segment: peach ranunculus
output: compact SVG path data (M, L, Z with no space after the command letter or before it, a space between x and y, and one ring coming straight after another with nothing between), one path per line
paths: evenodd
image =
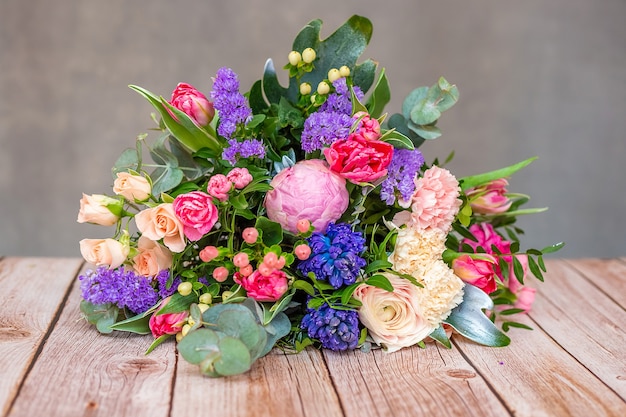
M138 241L138 252L133 258L133 267L138 274L149 277L153 277L159 273L162 270L170 268L172 263L172 255L170 250L156 242L144 236L141 236Z
M138 201L145 201L151 196L151 186L148 180L144 177L140 175L135 175L125 172L120 172L116 174L116 178L114 182L113 190L116 194L121 195L129 201L131 202Z
M175 214L172 203L164 203L155 207L146 209L136 214L135 219L138 229L142 235L151 240L156 241L163 239L163 244L169 248L172 252L179 253L186 249L185 238L182 224Z
M104 226L110 226L115 224L119 220L123 206L121 201L104 195L97 194L91 195L87 195L83 193L82 199L80 201L80 210L77 218L77 222L82 223L91 223Z
M105 239L83 239L79 242L81 254L86 261L97 266L104 265L108 265L110 269L115 269L124 263L128 255L130 250L129 246L111 238Z
M384 274L389 280L394 288L394 292L389 292L383 289L365 284L358 286L353 296L363 304L358 308L359 319L368 330L370 335L376 343L382 346L389 352L393 352L405 347L411 346L426 338L435 328L427 321L419 301L418 287L409 281L392 274Z

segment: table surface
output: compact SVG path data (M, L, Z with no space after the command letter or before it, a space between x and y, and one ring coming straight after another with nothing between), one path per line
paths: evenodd
M120 333L103 337L82 318L79 310L80 292L77 277L87 266L80 259L68 258L0 258L0 285L4 298L0 304L0 416L192 416L197 415L242 416L567 416L626 416L626 335L622 326L626 323L626 259L548 259L545 284L540 284L533 310L518 320L535 330L510 329L511 346L487 349L455 335L452 350L431 343L424 349L415 346L389 355L382 351L338 353L309 349L296 355L275 350L255 363L251 372L234 377L213 379L201 376L197 367L178 358L173 341L168 341L147 356L143 355L152 337Z

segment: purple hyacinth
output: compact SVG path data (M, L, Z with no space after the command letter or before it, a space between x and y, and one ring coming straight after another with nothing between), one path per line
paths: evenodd
M330 349L336 351L350 350L354 349L358 346L359 334L359 326L358 313L355 311L335 310L325 303L317 309L307 309L307 313L303 318L300 325L301 328L306 330L309 337L319 340L324 348Z
M338 139L347 138L350 132L353 120L349 115L337 112L318 112L312 114L306 119L301 137L301 145L303 150L307 153L322 149L326 146L329 146Z
M132 271L126 270L122 267L115 269L109 269L104 266L100 266L95 271L89 270L83 275L79 276L80 283L83 298L93 304L106 304L111 303L116 305L120 308L127 308L134 313L138 314L144 312L157 303L159 297L156 291L152 286L150 278L136 274Z
M214 107L217 111L219 116L219 125L217 131L223 137L230 139L235 132L238 125L247 123L252 118L252 112L245 98L239 91L239 83L237 75L232 69L224 67L219 69L214 80L213 90L211 93Z
M253 157L264 158L265 154L265 148L262 141L254 139L244 140L240 142L236 139L230 139L228 142L229 146L223 149L222 159L228 161L231 165L235 165L238 159L242 159Z
M387 177L381 184L380 198L388 205L393 205L396 199L396 190L398 191L402 199L406 201L409 201L415 190L415 184L414 180L421 167L424 163L424 158L420 150L396 149L391 162L387 169L388 170Z
M314 273L317 279L327 281L335 288L339 288L344 285L349 285L355 282L361 268L366 265L366 261L360 256L364 252L365 239L361 233L352 231L350 225L343 223L337 224L329 223L325 234L314 232L307 240L312 252L310 257L298 265L298 269L305 275L310 272Z

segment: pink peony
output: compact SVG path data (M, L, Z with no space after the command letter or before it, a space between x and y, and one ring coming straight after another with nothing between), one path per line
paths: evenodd
M234 168L226 176L229 181L233 183L234 187L237 189L242 189L246 187L253 179L252 175L249 172L247 168Z
M500 178L479 187L472 188L466 191L466 194L470 202L472 210L476 213L483 214L497 214L505 212L510 208L512 202L506 195L507 191L508 181L504 178Z
M263 275L257 270L248 276L244 276L239 273L234 273L234 280L242 286L246 291L248 296L257 301L266 301L270 302L279 300L288 289L288 280L286 274L280 270L274 270L267 276Z
M338 220L347 208L349 201L349 194L346 188L345 180L328 169L327 165L321 160L313 159L298 162L294 166L283 170L273 178L270 184L274 189L267 192L264 203L268 218L280 224L284 229L294 233L298 233L297 224L300 219L308 219L316 230L324 231L329 223Z
M211 122L214 116L215 112L213 104L206 98L206 96L190 85L185 83L179 83L172 93L170 104L174 107L188 115L194 122L200 126L206 126Z
M211 177L207 185L207 192L212 196L223 202L228 199L228 194L230 191L233 184L225 175L221 174L216 174Z
M447 170L437 166L433 166L425 171L422 177L415 180L416 189L412 197L410 225L419 229L436 228L448 233L461 204L459 197L460 191L459 184L455 177Z
M455 274L464 281L479 288L489 295L497 289L496 270L498 263L495 257L490 255L482 254L480 259L472 257L468 255L462 255L452 261L452 267Z
M212 201L212 197L205 193L198 191L193 191L188 193L177 196L172 204L175 213L182 223L185 236L192 241L197 241L210 231L218 219L218 211Z
M177 313L169 313L157 315L158 311L168 303L171 297L168 297L163 300L155 313L149 318L149 327L154 337L157 338L166 334L175 334L181 331L187 319L189 312L185 311Z
M361 136L352 133L347 139L340 139L333 142L330 148L324 149L324 155L330 166L330 170L337 173L344 178L355 184L366 182L372 182L386 175L387 173L387 168L391 162L393 154L393 146L385 142L376 140L368 140Z

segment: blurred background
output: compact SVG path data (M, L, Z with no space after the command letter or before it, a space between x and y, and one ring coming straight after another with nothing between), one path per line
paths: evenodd
M626 3L622 0L482 0L314 1L272 0L187 1L67 0L0 0L0 255L79 256L78 241L83 238L110 237L112 229L75 223L81 195L111 193L111 167L123 149L134 146L135 136L152 127L150 104L126 86L136 84L167 97L179 81L188 82L208 95L212 87L211 78L221 66L228 66L238 73L244 92L261 76L266 58L273 58L278 69L285 63L294 37L309 20L321 18L323 39L355 13L371 18L375 33L362 59L373 58L386 68L392 91L389 113L399 112L403 98L415 87L434 84L440 75L458 86L461 100L439 120L444 136L421 147L427 161L456 152L448 167L459 177L499 168L536 155L540 158L510 180L510 190L532 195L531 206L551 208L546 212L519 219L526 233L522 248L538 248L561 241L567 242L559 257L610 257L626 255L626 72Z

